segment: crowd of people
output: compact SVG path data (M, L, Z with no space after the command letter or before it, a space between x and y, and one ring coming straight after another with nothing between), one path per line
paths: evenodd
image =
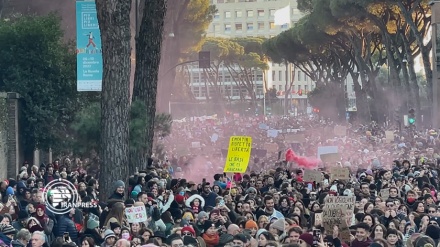
M301 118L253 118L223 119L215 121L179 123L174 126L175 131L162 141L166 151L162 155L156 154L145 167L129 178L128 184L121 180L115 181L112 195L105 201L99 201L99 181L86 169L75 162L64 160L38 166L25 163L16 179L3 180L0 184L1 199L0 210L0 246L29 247L56 246L109 247L168 246L175 247L188 246L213 247L232 246L267 247L284 246L307 247L368 247L437 247L440 240L439 143L438 131L405 129L401 132L396 131L392 141L385 137L385 130L393 129L375 124L359 127L348 124L346 135L333 135L333 122L307 117ZM222 173L225 158L220 149L227 149L227 141L233 134L253 137L253 147L265 151L266 143L277 144L277 149L253 156L245 174ZM62 214L54 212L47 205L51 195L45 191L45 185L56 179L66 180L75 185L82 202L93 202L97 206L92 208L73 208ZM341 156L339 162L324 162L312 169L322 171L322 179L307 182L304 175L310 168L284 160L283 151L290 148L303 157L316 156L317 147L336 145ZM328 225L326 218L326 200L331 196L354 197L354 209L347 214L346 225ZM126 216L126 208L144 206L147 219L142 222L133 222ZM350 170L350 180L334 180L329 172L333 166L343 167ZM291 143L284 137L285 129L292 129L306 137L302 141ZM179 150L178 143L199 143L190 148ZM278 135L267 135L270 129L280 130Z

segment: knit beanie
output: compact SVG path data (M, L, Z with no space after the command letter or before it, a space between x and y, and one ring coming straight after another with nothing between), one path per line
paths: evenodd
M196 236L195 229L194 231L193 227L189 226L184 226L186 227L183 227L181 231L183 235L183 232L190 232L194 238Z
M125 183L121 180L116 181L113 185L113 191L117 191L115 190L119 188L120 187L126 188L125 187Z
M106 240L111 237L115 237L116 239L115 233L111 230L107 229L104 233L104 240Z
M212 227L215 227L215 225L212 221L208 220L207 219L204 223L203 228L205 233L206 232L207 232L208 229Z
M113 232L116 228L121 228L121 225L117 222L110 222L110 228Z
M197 216L198 220L200 220L204 217L209 217L208 213L204 212L206 211L203 211L199 212Z
M92 230L98 228L99 226L99 220L97 220L89 218L87 222L87 229L88 229Z
M17 231L16 230L13 226L9 225L3 225L1 231L4 235L15 235Z
M440 238L440 228L438 226L434 225L428 225L426 229L426 235L430 237L435 240L436 240Z
M313 244L313 235L312 235L309 233L304 233L300 235L299 239L303 240L304 241L309 245L312 246Z
M245 229L254 229L254 228L258 229L258 226L256 222L252 220L248 220L245 225Z

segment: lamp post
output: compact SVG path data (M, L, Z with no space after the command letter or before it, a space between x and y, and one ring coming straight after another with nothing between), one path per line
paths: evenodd
M438 34L437 25L440 24L440 1L430 1L429 3L431 7L431 21L432 25L431 27L432 37L431 35L432 43L432 79L433 95L432 118L432 128L440 128L440 102L439 98L440 94L439 75L439 68L437 47L439 44L437 44L437 38Z

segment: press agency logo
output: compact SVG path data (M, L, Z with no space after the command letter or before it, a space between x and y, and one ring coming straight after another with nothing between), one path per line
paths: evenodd
M43 201L47 209L51 212L55 214L60 214L60 215L68 213L71 209L76 208L96 208L97 204L94 202L81 202L81 198L74 184L69 181L65 179L59 179L53 180L46 185L43 190Z

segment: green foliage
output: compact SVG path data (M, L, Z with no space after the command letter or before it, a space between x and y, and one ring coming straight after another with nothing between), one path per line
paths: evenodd
M271 101L276 100L278 99L277 96L277 90L275 88L271 88L267 90L266 93L265 97L268 102L273 102Z
M195 52L199 51L204 40L203 40L207 29L210 23L212 22L214 15L217 11L215 5L211 5L209 0L191 0L187 8L184 12L184 16L182 22L178 24L180 43L181 48L182 46L182 53L188 55Z
M43 149L54 148L66 138L66 131L68 123L72 121L72 117L81 104L76 89L76 53L72 46L63 43L63 33L60 26L60 18L54 15L35 17L22 17L8 21L0 20L0 91L18 92L23 98L22 110L23 116L22 120L24 144L28 155L36 147Z
M345 106L343 90L336 85L332 84L317 87L308 94L308 98L309 102L314 108L318 108L321 116L335 120L339 120L344 118Z
M71 143L72 151L77 154L85 155L92 151L99 152L101 143L100 140L101 129L100 125L101 113L101 106L99 102L96 102L91 104L78 113L75 117L74 121L71 126L74 134Z
M171 134L172 120L173 122L172 117L170 114L160 113L155 115L155 122L154 131L156 136L159 137L163 138Z
M86 107L77 114L72 125L73 137L71 144L73 148L73 152L77 154L84 155L88 154L91 150L99 153L100 149L100 138L101 130L100 126L101 114L101 108L100 103L93 103ZM143 136L145 135L144 131L146 123L146 111L145 104L141 101L134 101L131 106L130 117L130 150L140 149L141 150L146 147ZM172 121L171 115L167 114L158 114L155 118L155 127L154 125L155 134L161 137L165 137L170 134Z

